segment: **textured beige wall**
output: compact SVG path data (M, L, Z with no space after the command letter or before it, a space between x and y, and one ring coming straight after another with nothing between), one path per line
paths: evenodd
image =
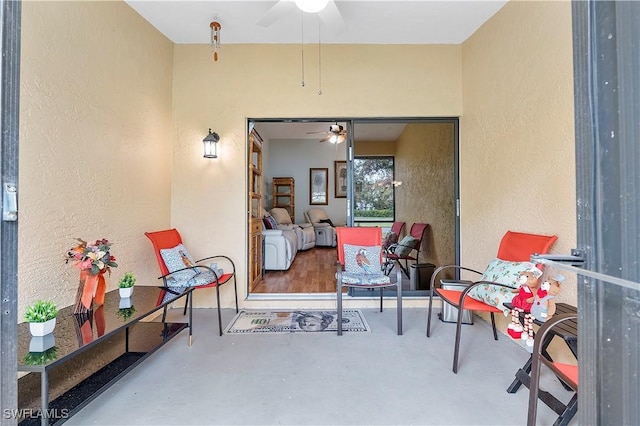
M396 141L354 141L354 154L357 156L374 156L395 155L396 151Z
M119 277L127 271L134 271L140 284L157 285L158 272L150 244L143 235L144 231L164 228L170 226L170 211L172 94L171 90L173 45L123 2L23 2L22 14L21 95L20 99L19 240L18 254L19 316L21 321L25 305L39 298L50 298L63 307L73 303L78 283L78 271L64 262L65 254L74 244L75 237L91 240L106 237L113 242L112 252L120 265L107 280L109 289L115 288Z
M397 180L403 183L396 188L396 219L406 221L406 234L414 222L428 223L430 227L423 241L420 256L420 262L429 262L438 266L455 263L455 218L454 125L450 123L425 123L423 124L408 124L398 139L395 161Z
M559 239L552 251L566 254L576 243L576 216L571 6L570 2L524 1L511 1L463 44L463 77L464 111L461 122L460 162L461 178L461 257L464 264L483 270L497 252L499 240L506 230L558 235ZM576 304L576 284L567 283L558 300Z
M316 55L306 52L306 87L300 87L300 45L225 45L217 62L211 61L210 47L203 45L176 45L174 73L174 170L172 184L172 224L179 228L197 256L209 253L226 253L237 262L241 299L246 295L247 234L246 201L246 118L293 117L388 116L458 116L462 106L461 79L461 46L367 46L329 45L323 47L322 96L318 95ZM202 159L200 142L210 126L220 134L220 157L213 162ZM196 304L212 306L213 291L203 290L196 297ZM232 289L222 287L223 305L230 306L232 301ZM261 302L251 301L244 305L256 306ZM290 302L276 302L284 306Z

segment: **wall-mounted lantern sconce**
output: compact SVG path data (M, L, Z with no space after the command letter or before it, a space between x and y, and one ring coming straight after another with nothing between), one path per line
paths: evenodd
M217 143L219 142L220 138L218 134L214 132L211 132L210 128L208 135L203 139L204 149L204 158L218 158L217 151Z

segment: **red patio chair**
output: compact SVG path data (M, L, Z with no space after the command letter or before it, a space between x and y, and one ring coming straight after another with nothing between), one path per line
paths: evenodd
M572 364L559 363L545 357L543 348L543 343L548 333L550 333L554 327L561 326L564 321L577 319L577 313L569 313L567 314L555 315L547 320L540 328L535 336L532 357L532 363L527 425L532 426L536 426L537 408L538 399L542 398L550 400L554 403L547 403L559 416L553 425L567 425L577 411L578 397L578 365ZM564 383L575 392L569 402L565 405L547 392L540 390L539 382L541 365L545 365L549 369Z
M402 336L402 277L399 268L396 272L396 280L392 281L390 277L382 271L382 233L379 227L336 227L338 257L336 277L337 281L337 334L342 336L342 288L347 287L371 289L380 288L380 313L383 309L383 289L389 287L396 287L397 307L397 334Z
M484 284L489 284L501 287L511 287L504 284L487 281L478 281L474 282L466 280L461 281L453 280L440 280L441 284L450 284L454 283L463 286L462 290L445 289L435 286L437 275L444 270L451 269L467 271L482 276L482 272L458 265L445 265L436 269L431 278L429 303L426 335L430 338L430 332L433 296L439 296L443 303L447 303L458 310L453 363L453 372L457 373L462 320L462 310L489 312L492 324L494 340L498 340L494 314L504 311L500 308L471 298L468 294L472 289ZM505 261L516 262L529 262L532 254L546 254L557 239L555 235L551 236L507 231L500 243L497 258Z
M409 261L413 261L418 262L420 251L425 233L429 225L425 223L414 223L411 227L408 235L397 243L390 246L386 254L386 258L391 261L397 261L403 273L409 278ZM400 261L404 261L404 266Z
M146 236L151 240L162 276L158 278L163 280L163 287L158 298L157 305L161 304L172 293L179 292L181 288L193 286L197 289L215 287L217 304L219 328L219 335L223 335L221 315L219 287L233 280L234 284L236 313L238 312L238 299L235 264L229 257L222 255L211 256L195 261L190 258L186 249L182 250L175 256L172 250L182 244L181 236L176 229L170 229L156 232L145 232ZM209 266L205 265L198 265L198 263L217 259L221 260L231 265L231 272L225 271L220 275ZM169 259L168 255L182 258L182 263L167 265L165 258ZM188 301L188 295L185 305L185 314Z

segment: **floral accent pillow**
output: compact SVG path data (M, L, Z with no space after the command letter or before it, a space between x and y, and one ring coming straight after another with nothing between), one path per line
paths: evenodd
M390 283L390 279L382 273L381 264L381 246L367 246L344 244L345 271L342 275L342 282L350 284L383 284Z
M167 287L177 294L166 292L164 301L175 297L183 291L187 287L194 287L208 284L215 281L214 274L209 270L202 268L197 268L190 270L186 270L177 272L167 279ZM170 273L184 268L196 266L195 262L184 245L180 244L175 247L168 249L161 249L160 254L166 266Z
M510 312L504 305L504 303L509 303L516 294L513 290L519 287L517 280L520 273L528 271L534 272L538 277L543 274L532 262L516 262L506 261L497 258L490 262L479 281L491 281L509 286L509 288L488 284L482 284L473 288L468 294L472 298L496 307L502 309L506 316Z

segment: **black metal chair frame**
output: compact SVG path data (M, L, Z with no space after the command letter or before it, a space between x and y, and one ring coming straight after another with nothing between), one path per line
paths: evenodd
M549 333L553 333L553 328L566 321L577 319L577 313L567 313L554 316L542 324L535 337L532 358L532 363L528 412L527 426L535 426L537 414L537 403L540 398L555 411L559 416L554 423L554 426L566 426L577 411L578 397L578 383L575 382L555 366L552 360L545 355L548 338ZM551 370L561 381L565 385L575 392L570 401L565 405L559 401L549 393L540 389L539 385L540 375L540 370L542 363Z
M415 237L412 232L414 226L415 226L419 223L414 223L411 228L408 235L414 236L417 240L416 245L411 247L411 251L415 250L416 252L415 257L409 255L401 257L395 255L395 250L401 246L399 243L393 244L385 250L387 259L384 270L387 276L392 271L393 261L398 261L397 263L400 268L406 277L410 279L409 268L409 260L419 262L420 251L424 237L429 226L429 224L424 224L426 225L422 231L420 238ZM404 259L404 265L399 261Z

